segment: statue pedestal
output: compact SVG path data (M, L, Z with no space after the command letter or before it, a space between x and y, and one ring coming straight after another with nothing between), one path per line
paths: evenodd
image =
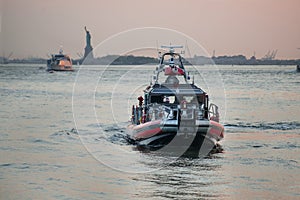
M84 59L94 59L93 50L94 49L90 46L86 46L85 48Z

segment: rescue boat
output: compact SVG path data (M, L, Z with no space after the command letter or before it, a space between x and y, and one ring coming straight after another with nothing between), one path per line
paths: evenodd
M182 48L182 46L161 46L168 49L164 54L159 54L160 62L154 73L151 83L144 91L144 95L137 98L139 104L132 106L131 124L127 126L127 137L130 142L137 145L138 149L171 153L172 155L198 157L203 154L207 155L213 151L220 151L219 141L224 138L224 127L219 122L219 115L218 108L215 104L209 103L209 97L207 93L194 84L194 80L191 82L188 74L183 64L183 58L180 53L175 53L175 48Z
M61 49L60 48L59 54L52 54L50 59L47 60L47 71L51 72L56 71L74 71L72 67L72 61L69 55L63 54L63 50Z

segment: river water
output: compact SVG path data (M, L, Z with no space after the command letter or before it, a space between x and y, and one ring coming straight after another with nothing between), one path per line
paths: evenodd
M222 142L223 152L204 158L194 159L163 156L138 151L124 139L126 125L130 116L130 105L136 103L136 98L148 83L154 66L111 66L107 68L103 66L75 66L76 72L63 72L47 73L43 65L10 65L0 66L0 199L300 199L300 189L300 73L296 73L295 66L198 66L190 70L201 73L194 76L196 84L209 92L212 101L220 106L221 123L225 125L225 138Z

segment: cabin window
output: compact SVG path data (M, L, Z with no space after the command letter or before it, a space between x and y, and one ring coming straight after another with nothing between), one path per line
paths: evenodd
M151 103L162 103L163 101L163 96L151 96L151 97L150 101L151 99Z
M191 103L194 99L195 98L197 97L195 96L184 96L182 97L184 101L185 100L187 103Z
M192 104L199 103L201 100L195 95L185 95L181 97L181 99L186 101L188 103L194 103Z
M166 103L171 103L171 104L175 103L176 97L174 96L164 96L164 98L163 102Z
M176 101L176 96L174 95L161 95L157 96L151 96L151 103L169 103L171 104L178 103L178 101Z

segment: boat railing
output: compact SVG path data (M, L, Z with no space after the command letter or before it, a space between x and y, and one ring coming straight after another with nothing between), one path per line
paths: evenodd
M219 122L219 115L218 106L212 103L211 103L209 107L208 112L209 119L214 121Z
M200 105L200 107L196 104L188 104L186 108L180 108L180 105L167 105L155 103L152 103L145 106L133 106L132 113L132 118L131 120L133 124L139 124L144 123L148 121L161 120L174 120L179 119L179 114L181 120L192 120L196 119L200 120L203 119L204 115L204 111L202 107ZM216 105L215 104L211 104L208 112L209 114L209 118L214 121L218 120L219 115L218 114L218 109Z

